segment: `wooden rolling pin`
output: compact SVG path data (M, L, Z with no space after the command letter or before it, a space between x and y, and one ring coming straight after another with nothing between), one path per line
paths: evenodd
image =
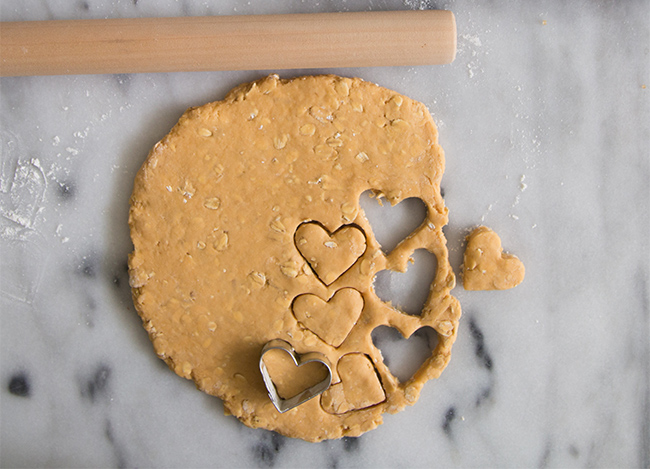
M454 15L451 11L432 10L428 11L406 11L233 16L5 22L0 23L0 76L197 71L350 67L441 64L453 62L456 52L456 28Z

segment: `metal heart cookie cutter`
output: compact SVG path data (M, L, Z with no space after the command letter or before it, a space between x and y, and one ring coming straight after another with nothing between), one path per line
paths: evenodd
M304 354L298 354L290 343L281 339L274 339L265 344L261 352L259 364L260 371L267 389L269 397L277 410L282 413L292 409L321 394L329 388L331 384L332 378L331 364L325 355L317 352L311 352ZM298 367L311 362L317 362L323 364L327 370L327 378L304 390L292 397L285 399L280 396L263 360L266 353L274 349L278 349L283 351L290 355L295 365Z

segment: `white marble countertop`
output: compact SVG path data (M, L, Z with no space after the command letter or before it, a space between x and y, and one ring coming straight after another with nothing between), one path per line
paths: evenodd
M461 264L463 239L470 227L485 223L501 235L505 249L519 256L527 267L526 280L515 289L501 292L465 292L460 285L453 290L464 310L451 364L439 379L427 383L419 402L360 438L311 444L248 428L224 414L222 404L171 372L155 354L131 302L126 263L131 247L127 224L128 200L136 172L154 143L165 135L186 108L219 99L234 85L264 76L272 71L0 78L1 171L0 176L0 465L70 467L359 467L650 467L649 152L649 10L647 2L576 2L340 0L313 2L126 0L42 1L2 0L1 21L25 20L444 8L454 11L458 25L458 55L454 64L443 66L277 71L282 77L324 72L361 77L426 103L437 122L448 162L443 184L451 221L446 229L454 269Z

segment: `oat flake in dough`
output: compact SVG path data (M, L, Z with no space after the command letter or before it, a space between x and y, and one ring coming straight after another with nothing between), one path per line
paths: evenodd
M434 123L424 105L392 91L358 79L314 75L285 81L272 76L234 89L221 101L188 110L166 137L156 144L136 177L129 219L134 250L129 263L134 302L158 355L179 375L195 381L198 388L223 400L226 409L248 426L265 428L310 441L359 435L380 425L384 411L394 413L415 402L425 381L438 377L449 361L460 315L459 303L449 294L455 283L442 230L448 214L439 190L445 163ZM263 345L273 338L285 339L300 353L314 351L326 354L333 367L333 386L323 394L284 414L278 413L270 401L257 365ZM377 272L386 269L405 271L410 255L422 247L437 256L438 271L421 316L407 315L379 300L371 285ZM419 197L427 206L427 216L422 225L387 255L383 253L359 205L360 194L370 189L395 204L408 197ZM381 325L393 326L406 337L425 325L439 333L437 347L412 378L401 384L389 371L371 340L371 331ZM293 312L293 299L306 294L318 296L318 314L329 314L331 322L345 321L330 338L323 330L311 331L298 319L305 311ZM362 295L362 310L351 314L336 308L358 299L327 301L343 289L354 289ZM331 251L305 250L313 259L306 259L297 245L324 239ZM296 239L299 226L311 222L310 230L301 230L310 239ZM354 229L335 237L343 228L360 229L365 236L365 248ZM317 330L325 322L322 317L309 324Z

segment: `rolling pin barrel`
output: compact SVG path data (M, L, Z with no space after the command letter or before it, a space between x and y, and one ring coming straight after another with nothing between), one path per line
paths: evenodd
M453 12L440 10L408 11L306 14L123 19L7 22L0 23L0 76L160 72L228 70L248 70L444 64L453 61L456 53L456 27Z

